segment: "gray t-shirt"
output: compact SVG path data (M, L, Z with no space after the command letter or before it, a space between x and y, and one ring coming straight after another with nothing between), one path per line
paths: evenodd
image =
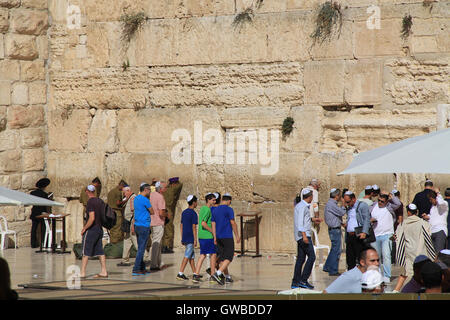
M344 273L340 276L332 283L325 289L329 293L362 293L360 281L362 277L362 272L356 267Z

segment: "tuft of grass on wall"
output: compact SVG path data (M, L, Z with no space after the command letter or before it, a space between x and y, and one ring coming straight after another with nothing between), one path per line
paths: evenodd
M314 31L310 36L314 39L314 44L317 42L323 43L325 40L329 40L336 31L339 37L342 27L343 20L341 6L338 2L328 1L321 5L317 16L315 22L316 27Z
M405 15L402 20L402 25L401 36L403 39L407 39L410 35L411 34L411 30L413 23L411 15Z
M123 14L120 18L120 20L122 24L122 35L121 39L128 44L131 40L149 18L144 12L137 12L139 13L127 14Z
M282 126L282 134L283 138L284 138L290 135L290 134L293 130L294 119L292 117L288 117L284 119Z

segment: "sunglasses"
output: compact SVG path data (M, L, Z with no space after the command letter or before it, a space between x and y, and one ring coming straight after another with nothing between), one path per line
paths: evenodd
M378 202L383 204L387 202L386 201L379 199Z

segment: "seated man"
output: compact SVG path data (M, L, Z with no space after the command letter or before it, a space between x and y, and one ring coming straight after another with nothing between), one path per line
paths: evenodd
M401 292L404 293L419 293L424 292L423 283L420 273L423 265L427 262L428 262L432 261L426 256L424 255L420 255L415 258L413 266L413 272L414 272L413 276L409 282L402 288Z
M367 248L367 247L362 250L359 260L359 265L348 271L344 273L340 276L323 291L323 293L361 293L361 283L360 283L362 276L367 270L369 266L374 266L379 267L379 257L377 251L371 247Z

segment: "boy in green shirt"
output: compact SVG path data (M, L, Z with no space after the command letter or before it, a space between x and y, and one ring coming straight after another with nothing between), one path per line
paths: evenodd
M199 223L198 232L198 237L200 245L200 257L197 263L196 270L193 276L193 282L197 284L200 280L201 276L199 275L202 264L208 253L210 256L210 265L211 271L210 275L214 274L215 270L216 258L216 248L214 244L214 239L212 231L211 220L211 208L215 202L215 197L212 193L208 193L205 197L206 205L201 208L199 214L198 225Z

